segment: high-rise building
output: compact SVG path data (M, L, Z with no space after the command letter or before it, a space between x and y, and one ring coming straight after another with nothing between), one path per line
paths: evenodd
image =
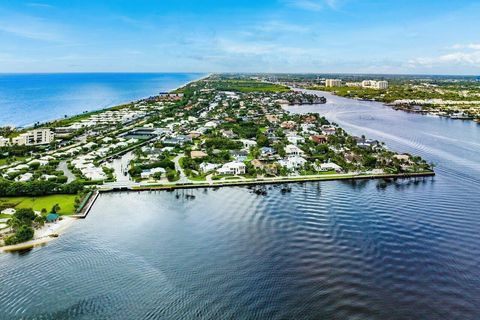
M325 82L325 86L328 87L336 87L341 86L342 82L340 79L326 79Z

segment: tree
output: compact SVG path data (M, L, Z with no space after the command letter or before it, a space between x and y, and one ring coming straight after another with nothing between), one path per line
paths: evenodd
M60 208L59 204L55 204L52 208L51 211L52 213L56 213L62 209Z
M32 239L34 235L34 231L32 227L25 225L24 225L19 228L19 229L15 234L16 239L17 243L24 242L28 241Z
M34 220L34 225L36 228L40 228L40 227L44 226L46 218L42 216L36 216Z
M20 208L15 212L13 216L19 220L22 224L31 225L32 221L34 220L36 216L34 212L31 208Z

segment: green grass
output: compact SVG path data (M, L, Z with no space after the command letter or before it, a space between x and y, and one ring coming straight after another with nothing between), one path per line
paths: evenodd
M216 90L225 91L236 91L244 93L257 92L267 92L272 93L283 92L287 92L291 90L288 87L280 85L269 83L262 82L254 80L222 80L217 82L212 83Z
M0 166L2 166L6 164L9 159L13 161L11 162L22 161L24 160L28 157L14 157L16 158L11 159L13 158L6 158L0 159Z
M206 181L206 177L204 176L189 176L188 179L194 181Z
M33 197L0 197L0 205L9 204L13 205L15 209L16 208L31 208L36 211L41 211L44 207L48 213L55 204L59 204L60 208L59 214L64 215L68 215L73 214L75 210L74 206L76 195L47 195L49 196Z

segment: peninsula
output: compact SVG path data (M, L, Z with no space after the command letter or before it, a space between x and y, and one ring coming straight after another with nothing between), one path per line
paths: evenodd
M256 185L291 182L346 179L397 178L433 175L433 166L416 155L400 154L388 149L383 143L364 136L352 136L340 127L317 114L293 115L284 110L283 105L318 104L319 108L326 102L324 97L295 90L285 85L272 83L263 78L249 75L212 75L173 91L112 108L83 114L21 130L2 127L0 141L0 236L2 245L14 245L27 241L55 237L60 226L74 217L85 217L99 192L122 190L143 190L244 185Z

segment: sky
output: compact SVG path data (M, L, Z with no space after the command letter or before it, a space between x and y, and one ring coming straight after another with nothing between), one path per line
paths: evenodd
M37 0L28 1L0 0L0 73L33 72L244 72L353 73L444 74L480 75L480 1L452 0L205 0Z

